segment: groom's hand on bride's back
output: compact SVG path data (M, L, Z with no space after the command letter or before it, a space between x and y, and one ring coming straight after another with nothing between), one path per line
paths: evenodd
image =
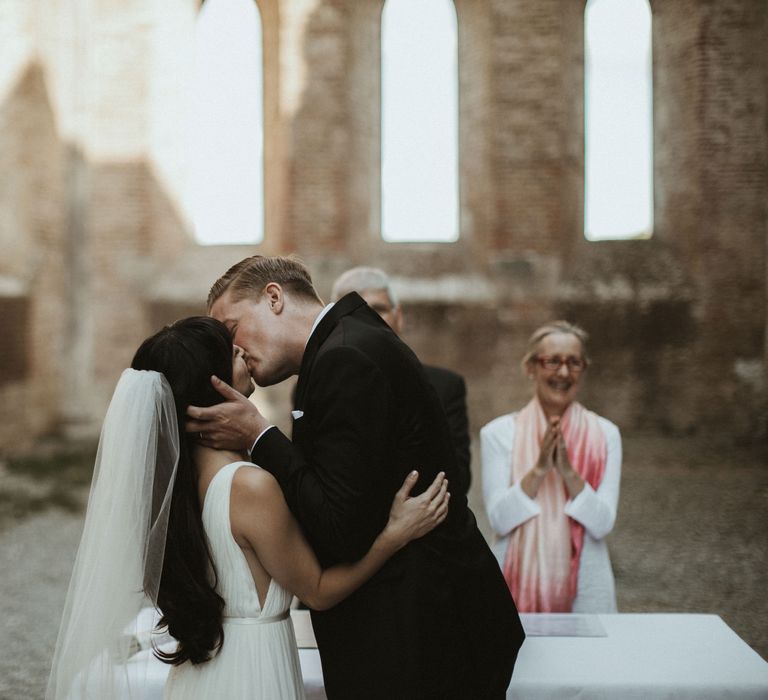
M186 431L195 435L197 442L205 446L217 449L226 449L238 451L250 451L256 439L270 424L262 415L256 406L243 395L214 375L211 380L213 386L223 398L223 402L209 407L188 406L187 413Z

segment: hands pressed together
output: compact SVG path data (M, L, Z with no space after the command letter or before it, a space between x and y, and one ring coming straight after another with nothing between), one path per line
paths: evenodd
M554 417L549 420L549 425L545 433L542 443L540 454L535 468L543 475L551 469L554 468L564 477L572 467L569 461L564 438L560 428L560 421L559 417Z
M583 490L584 482L580 475L576 472L570 462L564 437L561 429L559 417L555 416L549 419L549 424L542 441L541 448L537 462L520 484L529 497L534 498L542 481L553 468L563 479L569 494L570 498L574 498Z

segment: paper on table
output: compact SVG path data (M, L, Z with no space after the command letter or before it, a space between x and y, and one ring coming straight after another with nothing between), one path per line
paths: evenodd
M597 615L589 614L554 613L521 613L520 618L527 636L534 637L606 637L607 634Z

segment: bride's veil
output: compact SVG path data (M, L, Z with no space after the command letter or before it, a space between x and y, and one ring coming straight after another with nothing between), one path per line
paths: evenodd
M128 659L135 650L136 639L131 637L131 625L143 607L156 604L164 553L173 486L179 460L179 431L172 391L165 377L156 371L124 370L116 387L102 429L83 531L66 600L46 695L49 700L94 698L131 697L126 679Z

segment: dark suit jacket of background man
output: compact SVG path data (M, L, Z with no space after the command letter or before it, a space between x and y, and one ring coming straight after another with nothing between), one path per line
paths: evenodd
M252 460L274 474L324 567L361 558L386 523L393 497L409 470L419 468L420 479L414 494L422 491L442 469L451 481L456 479L456 459L444 412L416 356L354 291L339 300L320 322L307 343L296 388L295 409L304 413L293 421L293 443L275 427L268 430L253 449ZM329 698L400 700L428 698L474 700L503 697L524 635L513 600L494 558L477 527L464 495L452 493L448 519L430 534L405 546L364 586L332 610L312 613Z
M449 426L456 454L459 480L451 483L451 493L461 492L464 496L468 493L471 482L470 453L470 442L466 400L466 386L463 378L458 374L445 368L422 364L429 382L435 390L444 409Z

